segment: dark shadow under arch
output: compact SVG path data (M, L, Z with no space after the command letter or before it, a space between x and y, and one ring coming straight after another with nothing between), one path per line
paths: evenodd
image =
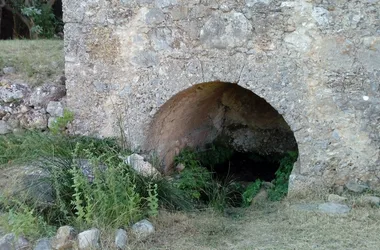
M236 84L221 82L210 82L195 85L175 95L163 105L155 116L151 124L146 145L146 149L157 151L159 156L163 159L163 168L168 173L173 167L173 159L180 151L186 147L202 149L213 143L229 147L235 152L236 165L244 155L253 153L262 156L270 156L280 155L288 151L298 151L294 135L289 126L278 112L262 98L250 91Z

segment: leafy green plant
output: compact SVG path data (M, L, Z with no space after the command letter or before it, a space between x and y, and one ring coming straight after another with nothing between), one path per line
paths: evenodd
M50 131L54 134L63 133L65 130L68 124L74 120L74 116L73 112L66 110L64 110L64 113L62 117L60 117L56 118L56 119L50 127Z
M198 155L193 151L189 149L184 149L179 155L175 157L175 163L177 164L181 163L186 167L180 174L179 178L175 182L175 186L180 189L186 192L190 199L192 199L198 203L202 197L202 195L206 195L206 191L212 180L212 176L210 172L205 168L201 167L200 162L198 159Z
M59 23L56 18L53 12L52 6L55 1L32 0L34 1L12 0L5 0L6 6L11 9L14 14L20 17L20 19L29 30L29 36L31 39L40 38L51 38L54 36L56 28L59 28ZM16 34L20 29L16 22L13 28Z
M259 179L247 186L246 190L242 193L243 206L245 207L249 206L252 202L253 198L257 195L260 190L262 183L263 182Z
M149 183L148 188L148 196L149 197L145 198L148 203L148 215L154 217L156 217L158 214L158 195L157 191L158 187L156 182L156 184Z
M226 147L221 145L211 144L212 145L207 145L205 150L199 151L198 154L199 161L202 166L211 169L213 169L215 165L223 163L229 160L233 154L233 149L230 148L232 147Z
M296 161L298 157L298 152L295 152L291 151L286 154L280 161L280 165L278 170L276 171L275 175L276 177L274 181L274 187L269 190L268 193L268 198L273 201L277 201L280 200L287 195L288 191L288 189L289 177L293 168L294 162L297 162Z
M46 224L58 226L68 224L82 228L88 226L124 226L137 220L146 213L150 213L153 217L157 210L159 200L163 195L167 200L168 205L173 197L178 198L176 202L181 203L181 194L175 195L173 190L179 190L162 180L157 180L148 188L146 180L142 181L142 177L136 176L134 172L118 157L123 151L112 138L103 140L86 137L75 137L59 134L55 135L47 133L35 132L27 132L21 135L8 135L0 138L0 159L3 164L20 164L33 162L34 166L41 168L47 176L40 181L49 184L54 190L54 203L41 207L35 203L23 200L10 202L10 197L6 197L7 205L4 200L0 200L0 207L5 207L5 211L23 212L18 209L18 203L24 204L28 211L33 211L33 215L37 213ZM90 169L90 176L81 169L84 160ZM150 201L145 204L142 199Z
M13 206L8 208L7 212L0 216L0 223L6 231L15 233L16 235L20 235L28 237L30 239L36 239L42 235L51 236L55 233L56 229L55 227L47 224L43 217L37 214L36 210L16 200L8 201L4 202L4 197L2 197L2 204L13 204Z
M142 199L140 195L137 191L135 179L131 173L129 167L122 162L118 162L115 156L103 157L106 155L95 155L90 148L84 150L85 158L89 160L92 173L91 179L80 170L79 164L75 164L72 171L74 183L73 185L74 191L72 204L75 205L75 211L77 221L79 225L120 226L127 225L135 221L141 217L143 209ZM75 155L80 147L76 146Z
M219 147L212 146L209 151L193 151L189 149L184 149L175 159L176 164L181 163L185 165L185 169L179 174L179 178L175 181L176 187L186 192L189 199L193 200L197 206L208 205L219 211L223 211L227 206L235 206L241 203L241 186L236 183L230 175L222 179L217 179L213 172L206 168L202 163L207 164L210 169L212 169L213 165L225 161L227 156L230 156L230 151L221 149L221 152L217 152ZM206 152L210 152L210 158L215 158L206 160L207 157Z

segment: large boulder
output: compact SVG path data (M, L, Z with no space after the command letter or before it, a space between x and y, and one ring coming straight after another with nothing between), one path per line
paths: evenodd
M0 195L7 197L19 198L22 200L31 200L37 204L44 206L54 203L54 193L53 188L48 179L48 173L44 170L36 165L29 164L27 165L20 165L2 169L0 171Z

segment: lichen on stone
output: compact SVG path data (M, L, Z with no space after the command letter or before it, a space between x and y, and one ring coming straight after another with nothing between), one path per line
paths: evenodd
M94 27L91 31L88 37L87 36L87 40L86 47L87 45L87 50L92 60L99 60L106 63L115 64L119 58L120 50L120 41L117 36L113 34L113 30L108 27Z

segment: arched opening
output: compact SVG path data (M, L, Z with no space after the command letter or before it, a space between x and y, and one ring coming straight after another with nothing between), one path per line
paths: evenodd
M4 40L13 39L13 34L14 20L13 13L9 10L5 8L2 8L0 12L0 40Z
M289 151L298 151L297 144L293 133L283 117L269 104L262 98L250 91L236 84L221 82L210 82L195 85L177 94L164 104L154 118L150 130L148 146L151 150L157 150L159 155L164 159L165 172L170 172L175 167L173 160L184 148L190 148L198 150L204 157L204 166L211 168L218 176L233 175L235 179L246 182L258 180L270 181L274 179L281 157Z

